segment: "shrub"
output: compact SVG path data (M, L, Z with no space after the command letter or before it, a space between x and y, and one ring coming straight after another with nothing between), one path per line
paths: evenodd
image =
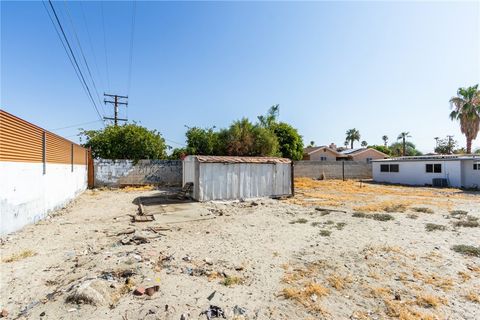
M431 223L427 223L425 226L426 231L431 232L431 231L435 231L437 230L442 231L446 230L446 226Z
M480 257L480 247L478 247L467 245L456 245L452 247L452 250L458 253L459 253L470 256Z

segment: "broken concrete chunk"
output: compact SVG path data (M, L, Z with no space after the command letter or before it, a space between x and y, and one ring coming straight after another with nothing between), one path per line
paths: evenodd
M153 296L154 293L158 292L160 287L157 285L150 287L145 289L145 293L149 296Z
M0 318L6 318L8 315L9 314L7 310L6 309L2 309L0 313Z
M137 296L141 296L145 294L145 288L143 287L138 287L134 290L133 294Z
M84 304L88 304L98 306L110 305L113 303L112 296L112 288L109 287L111 283L105 280L101 279L95 279L86 281L74 287L73 292L67 297L66 301L69 303Z

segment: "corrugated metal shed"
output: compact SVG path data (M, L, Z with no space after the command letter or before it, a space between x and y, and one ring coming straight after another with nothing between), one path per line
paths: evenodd
M192 197L198 201L243 199L265 197L292 195L293 183L292 179L293 175L293 169L291 160L283 158L263 157L237 157L215 156L187 156L183 162L183 185L189 182L193 182L193 192Z

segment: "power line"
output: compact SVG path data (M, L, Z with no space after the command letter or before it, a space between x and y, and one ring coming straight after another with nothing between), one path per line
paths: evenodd
M75 124L63 127L52 129L49 131L57 131L70 128L76 127L82 125L92 124L94 123L103 122L103 120L97 120L93 121L87 122Z
M42 1L42 3L53 25L57 35L66 53L77 76L77 77L81 83L82 87L85 91L87 93L86 89L84 86L83 82L82 82L79 74L77 69L76 69L72 59L65 45L64 41L61 36L58 30L58 28L54 21L52 16L51 16L50 12L46 6L45 3L45 1Z
M67 12L67 15L71 24L73 31L76 40L82 56L83 58L84 63L86 67L95 91L100 105L102 104L99 93L98 92L96 84L88 64L77 33L75 27L73 20L70 14L67 1L63 1Z
M128 71L128 75L127 94L131 93L130 92L131 83L132 71L133 49L134 40L135 20L136 22L135 16L136 18L136 8L137 2L134 0L133 2L132 21L131 31L130 48L129 67Z
M102 24L103 32L104 44L105 58L106 70L107 86L108 90L110 90L109 73L108 63L107 46L105 28L105 23L104 12L103 1L101 1L101 6Z
M181 146L187 146L183 143L180 143L166 138L163 138L164 140Z
M100 119L102 119L102 117L96 105L91 93L90 89L87 84L84 77L82 72L78 64L77 60L66 35L62 25L59 19L56 11L51 1L52 0L48 0L53 13L56 20L60 29L66 44L67 44L68 48L73 59L74 65L75 63L74 69L76 65L82 81L85 86L91 101Z
M95 52L92 40L87 21L83 4L84 3L80 1L80 5L82 13L82 15L84 23L86 29L90 47L92 54L93 55L96 68L98 77L100 78L100 82L105 86L105 84L103 81L100 71L99 72L100 68L98 66L98 61L97 56Z

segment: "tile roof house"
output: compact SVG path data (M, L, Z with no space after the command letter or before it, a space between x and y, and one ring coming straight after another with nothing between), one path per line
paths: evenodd
M304 153L303 160L322 161L339 161L343 160L348 161L348 160L355 161L369 162L373 160L389 158L387 155L377 150L370 148L342 149L337 148L335 144L331 144L328 146L310 147L304 148Z

